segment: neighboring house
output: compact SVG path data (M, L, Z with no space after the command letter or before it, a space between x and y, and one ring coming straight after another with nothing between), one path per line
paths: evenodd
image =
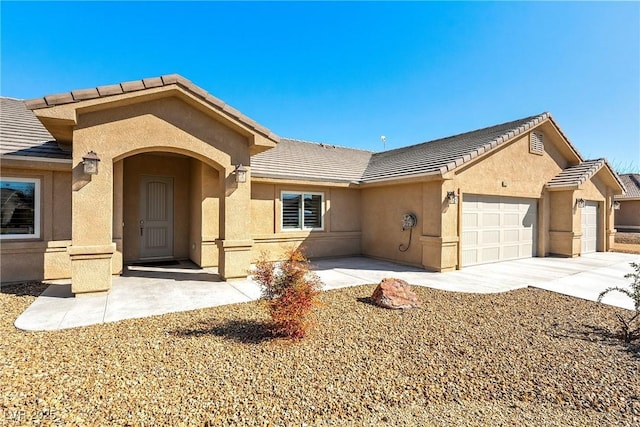
M625 174L619 176L622 182L626 188L626 192L622 195L615 195L614 200L619 203L619 207L615 212L615 226L618 231L640 232L640 174Z
M75 91L27 101L3 98L0 135L3 197L3 219L11 217L10 227L2 226L2 281L71 278L74 294L110 290L112 274L120 274L125 263L153 259L189 259L203 267L217 266L222 279L245 278L251 263L263 253L276 260L290 247L303 245L310 257L363 255L444 272L476 264L527 257L554 255L573 257L588 252L609 250L614 238L612 199L624 191L620 180L604 160L584 160L548 113L408 147L377 153L281 138L182 77L173 75ZM94 153L101 159L96 173Z

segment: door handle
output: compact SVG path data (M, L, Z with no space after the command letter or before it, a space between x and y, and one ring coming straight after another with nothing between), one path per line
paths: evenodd
M144 224L144 220L140 220L140 236L143 236Z

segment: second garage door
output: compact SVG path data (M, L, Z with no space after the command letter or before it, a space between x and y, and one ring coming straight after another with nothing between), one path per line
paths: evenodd
M596 252L598 240L598 202L587 201L582 209L581 215L582 227L582 235L581 250L582 254Z
M462 265L465 266L514 259L525 258L535 256L537 221L537 200L533 199L472 195L464 195L462 209Z

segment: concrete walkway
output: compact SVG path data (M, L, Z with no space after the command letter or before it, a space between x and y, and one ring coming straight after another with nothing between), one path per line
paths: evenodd
M215 269L201 269L188 262L182 262L178 265L162 267L129 267L125 275L113 279L112 289L108 294L73 297L68 283L51 284L15 322L16 327L26 330L56 330L189 310L250 301L260 297L260 288L254 281L221 282ZM377 283L388 276L403 279L411 284L451 291L478 293L496 293L531 286L595 301L600 292L610 286L629 287L630 281L623 276L632 271L629 262L640 262L640 255L634 255L610 252L589 254L575 259L555 258L534 258L469 267L449 273L434 273L389 262L360 257L328 259L313 261L313 267L324 283L326 290L358 285ZM605 303L633 310L633 302L623 294L611 293L604 299Z

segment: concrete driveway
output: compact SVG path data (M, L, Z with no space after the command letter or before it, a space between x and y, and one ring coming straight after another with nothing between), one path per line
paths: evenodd
M130 267L124 276L113 278L112 290L108 294L73 297L68 282L50 285L15 322L16 327L26 330L55 330L115 321L257 300L260 295L260 288L254 281L221 282L215 269L201 269L188 262L183 262L176 266L158 267ZM607 252L590 254L577 258L533 258L469 267L449 273L434 273L389 262L360 257L328 259L313 261L314 269L324 283L325 290L380 282L383 278L392 277L403 279L412 284L450 291L477 293L496 293L531 286L595 301L600 292L610 286L628 287L630 282L624 275L632 271L629 262L640 262L640 255ZM633 310L633 302L623 294L612 293L604 299L604 303Z

